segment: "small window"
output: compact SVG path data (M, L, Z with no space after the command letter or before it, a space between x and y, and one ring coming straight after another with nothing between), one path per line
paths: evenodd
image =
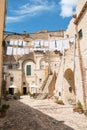
M11 46L10 43L10 41L7 41L7 46Z
M69 92L72 93L72 87L69 87Z
M59 92L59 96L61 96L61 92Z
M55 68L57 65L58 64L55 64Z
M25 82L23 82L23 85L25 85Z
M82 29L80 29L80 32L79 30L78 35L79 39L83 37Z
M27 65L26 68L26 73L27 75L31 75L31 65Z
M12 64L9 64L8 67L8 69L13 69L13 68Z
M42 81L42 79L39 79L40 84Z
M14 77L10 77L10 81L13 82L14 81Z

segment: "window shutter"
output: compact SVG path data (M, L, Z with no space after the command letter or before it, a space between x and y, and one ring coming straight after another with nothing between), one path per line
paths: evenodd
M27 75L31 75L31 65L27 65L26 71L27 73Z
M82 38L83 35L82 30L81 28L80 31L78 33L79 38Z

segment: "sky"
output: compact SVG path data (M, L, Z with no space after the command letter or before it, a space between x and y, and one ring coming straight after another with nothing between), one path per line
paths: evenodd
M78 0L7 0L7 10L5 31L20 33L23 33L25 31L28 33L34 33L41 30L55 31L60 30L66 30L69 23L71 19L73 14L75 13L76 5Z

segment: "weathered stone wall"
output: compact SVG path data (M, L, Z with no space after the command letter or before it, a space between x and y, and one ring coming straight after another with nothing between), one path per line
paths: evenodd
M3 51L2 53L2 48L3 34L4 27L5 19L5 15L6 5L6 1L4 0L0 0L0 96L1 94L2 80L2 63L3 59L2 55Z
M87 9L85 9L85 12L84 12L82 17L80 19L78 23L78 30L76 30L76 27L73 22L74 22L74 21L73 17L72 20L71 20L65 33L65 37L66 37L67 33L69 37L77 35L74 46L73 45L73 57L69 55L72 55L71 53L67 54L66 53L65 60L65 67L64 64L64 60L62 61L62 65L60 69L56 84L56 88L59 94L59 92L62 92L61 96L64 101L67 96L68 95L69 97L69 93L67 93L67 92L64 86L66 85L69 86L68 82L67 82L63 76L64 74L63 70L63 66L67 69L64 70L71 69L73 71L74 75L75 94L76 95L71 95L76 97L76 101L80 100L83 105L85 106L84 103L84 97L86 101L86 108L87 106L87 55L86 57L87 53L87 35L86 37L87 31L86 27L87 19ZM78 0L77 7L76 6L76 11L77 17L79 16L80 12L82 9L84 5L87 1L85 0L81 1L83 0ZM82 38L79 39L78 37L78 33L80 30L81 28L82 30L82 36L83 34ZM57 87L58 87L60 88L57 89ZM80 51L80 56L79 54ZM67 94L64 94L65 93Z

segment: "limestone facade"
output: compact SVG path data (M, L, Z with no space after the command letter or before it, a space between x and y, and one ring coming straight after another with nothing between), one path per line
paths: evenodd
M37 51L32 52L27 55L21 56L5 56L4 65L8 67L12 62L13 69L7 69L6 76L5 74L6 85L6 89L9 90L9 86L13 84L17 86L15 90L15 92L19 91L23 94L25 94L29 92L33 93L40 92L43 86L44 83L46 87L45 81L46 82L50 82L48 86L48 87L45 88L44 92L49 91L50 94L56 96L60 99L61 99L66 103L70 103L75 104L78 100L83 104L84 108L87 108L87 55L87 42L86 44L87 38L86 36L87 32L86 28L87 18L87 1L85 0L78 0L78 1L75 14L70 22L66 31L65 32L63 31L49 32L45 30L46 31L40 31L34 34L29 34L18 36L20 35L12 35L6 38L6 42L12 38L16 38L18 39L19 37L25 39L26 42L31 41L34 39L44 39L49 41L53 39L53 40L60 39L68 37L75 37L75 41L70 43L70 49L66 50L62 56L57 52L57 53L52 51L45 53ZM27 75L26 72L26 68L29 64L30 65L32 69L31 70L31 75ZM49 77L49 70L51 70L51 74L54 76L50 75ZM36 89L32 87L29 86L36 85ZM54 74L56 71L56 75L57 79L55 78ZM55 81L54 83L53 85L53 81Z
M75 41L73 47L72 45L72 50L70 50L66 53L65 54L63 59L62 60L62 65L60 69L60 71L57 77L56 87L56 91L59 98L65 101L66 103L70 101L70 99L72 103L77 102L78 100L83 104L84 108L87 108L87 55L87 38L86 36L87 32L86 28L87 18L87 1L85 0L78 0L78 1L75 14L71 20L65 33L65 37L67 35L68 37L73 36L75 36ZM70 87L72 88L72 92L70 91ZM61 94L61 95L58 94L62 93Z
M2 50L3 51L2 47L3 35L4 28L5 20L5 15L6 11L5 13L6 9L6 0L0 0L0 97L1 95L2 80L2 66L3 62L2 64L3 59L2 52L3 54Z
M60 61L61 56L58 52L56 53L52 51L48 51L45 53L42 51L32 51L28 54L27 54L20 56L16 55L18 56L13 55L9 56L5 55L6 53L5 51L4 54L4 61L3 68L4 66L5 75L3 75L6 81L6 85L4 89L3 87L3 92L5 88L7 90L11 93L17 93L19 91L23 94L27 94L28 92L33 93L37 93L41 92L41 90L43 86L44 82L46 82L47 78L50 77L49 79L51 80L51 77L53 80L55 76L49 76L50 71L54 74L55 72L58 73L58 69L60 64L61 59ZM38 39L47 40L49 41L55 39L59 39L64 37L64 31L50 32L45 31L43 32L44 31L40 32L23 36L21 35L8 35L5 40L8 41L15 38L18 39L22 39L28 42L28 41L32 41L32 39ZM26 70L27 66L30 66L31 68L31 74L29 75L27 75L27 71ZM11 88L12 85L16 86L16 88ZM10 65L12 65L12 68L10 68ZM49 92L52 94L53 94L53 92ZM50 66L50 70L49 71L49 66ZM50 82L49 80L49 84L50 86ZM55 89L53 88L52 88L53 90ZM35 87L36 85L36 89Z

